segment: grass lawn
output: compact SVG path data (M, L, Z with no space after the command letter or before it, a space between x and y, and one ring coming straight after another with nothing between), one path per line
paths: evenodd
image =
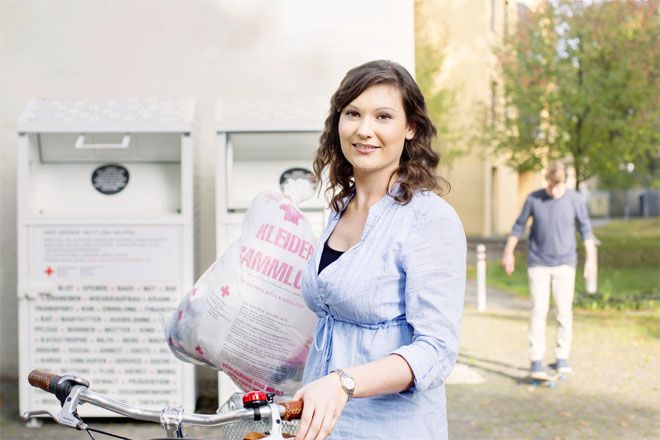
M586 294L583 276L584 248L579 246L579 261L576 277L576 307L591 309L655 309L660 299L660 218L613 221L593 231L601 243L598 249L598 293L594 295ZM487 264L487 285L519 295L528 295L526 264L526 255L516 252L516 270L510 278L506 275L497 260L490 260ZM476 278L475 266L470 266L468 270L468 277Z

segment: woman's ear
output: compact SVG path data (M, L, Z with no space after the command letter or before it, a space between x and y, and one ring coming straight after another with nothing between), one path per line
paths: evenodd
M414 125L410 124L407 127L406 132L405 139L409 141L413 139L416 131Z

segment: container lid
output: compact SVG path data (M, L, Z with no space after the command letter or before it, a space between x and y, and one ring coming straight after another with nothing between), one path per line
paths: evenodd
M119 98L115 99L35 99L29 102L18 122L18 131L23 132L37 132L60 133L81 132L85 133L100 132L189 132L193 129L195 100L187 98Z
M329 98L322 99L313 97L293 97L285 99L233 99L223 98L216 101L215 113L216 131L221 132L252 132L275 131L321 131L330 106Z

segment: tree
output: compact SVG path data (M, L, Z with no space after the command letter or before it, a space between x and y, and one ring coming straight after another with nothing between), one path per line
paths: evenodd
M432 27L433 23L427 9L427 2L420 0L415 0L415 71L416 81L425 98L430 117L439 132L433 148L442 153L443 163L448 162L463 152L453 146L456 135L455 130L450 129L449 115L453 107L454 97L452 91L438 87L437 80L441 73L445 55L444 50L447 41L442 34Z
M544 0L533 10L526 9L520 16L517 30L506 37L497 53L505 102L495 124L487 124L485 132L492 147L507 156L510 165L521 170L539 170L548 160L571 158L578 183L596 175L608 185L630 186L629 177L620 170L621 164L634 163L638 174L649 185L657 185L656 173L660 137L658 132L660 87L659 78L660 67L658 1L619 0L614 1Z

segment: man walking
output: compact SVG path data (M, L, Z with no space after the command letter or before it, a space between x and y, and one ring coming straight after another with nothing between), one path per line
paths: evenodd
M576 225L584 243L586 253L584 275L588 280L596 274L596 251L586 203L577 192L566 188L566 168L561 162L552 162L545 175L547 186L528 195L521 212L514 224L503 253L502 264L507 274L513 273L515 264L514 250L530 216L534 219L528 241L528 277L532 307L528 333L531 363L530 374L532 378L542 379L548 376L543 364L545 349L545 330L551 290L557 311L556 360L555 368L561 373L569 373L573 371L568 363L572 338L572 304L574 295L575 269L577 262L575 231Z

